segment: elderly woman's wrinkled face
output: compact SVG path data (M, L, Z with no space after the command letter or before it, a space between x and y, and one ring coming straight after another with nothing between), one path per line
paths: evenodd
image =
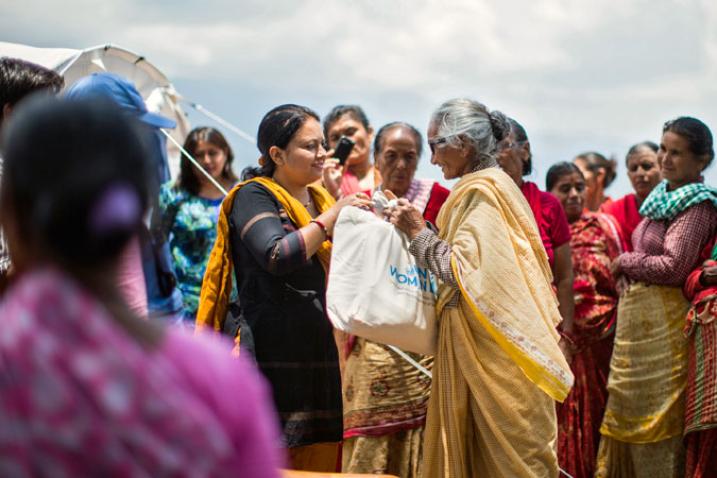
M428 129L428 141L431 151L431 163L441 168L445 179L451 179L458 178L471 171L470 151L465 145L458 147L450 145L447 138L438 135L438 128L436 124L431 124Z
M361 122L350 113L346 113L339 117L329 128L327 140L330 149L335 148L342 135L356 142L349 156L346 161L346 165L351 166L359 165L370 161L370 146L373 136L373 128L366 129Z
M641 147L634 153L628 157L627 163L628 176L637 196L641 199L645 199L656 185L661 181L661 173L658 165L657 154L649 148L645 147Z
M707 162L705 158L701 158L695 155L690 149L688 139L671 131L668 131L663 134L658 155L658 162L661 168L663 177L668 181L671 189L675 189L685 185L698 181Z
M568 221L572 223L580 218L584 207L585 199L585 181L581 173L575 172L562 175L556 182L550 192L559 199L565 211Z
M383 180L383 188L392 191L399 197L403 197L408 190L415 173L418 162L418 153L419 145L416 143L417 139L411 131L401 126L397 126L384 133L381 143L380 152L375 155L376 163Z

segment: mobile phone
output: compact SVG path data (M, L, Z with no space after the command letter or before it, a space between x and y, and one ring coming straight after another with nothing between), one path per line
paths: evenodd
M340 165L344 165L353 148L355 145L354 141L344 136L341 136L336 145L334 152L334 158L338 159Z

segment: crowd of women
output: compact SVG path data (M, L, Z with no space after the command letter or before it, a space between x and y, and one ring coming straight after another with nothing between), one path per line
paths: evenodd
M183 144L203 170L183 158L175 181L162 172L160 128L171 127L164 118L148 113L132 85L120 78L98 75L82 80L58 101L45 97L22 100L20 91L58 92L62 79L34 65L3 58L0 64L4 169L0 192L0 222L7 237L12 266L1 307L0 360L0 469L5 474L149 473L158 474L276 476L279 466L301 470L423 477L684 477L717 476L717 190L703 183L702 174L715 157L711 131L701 120L683 116L665 123L657 144L646 140L628 149L624 163L635 193L613 201L605 192L618 173L617 162L592 151L549 167L544 188L523 178L533 171L533 152L526 129L516 120L467 98L446 101L430 115L426 136L432 163L456 183L450 191L434 181L414 177L425 145L420 128L397 120L374 130L361 106L339 104L323 118L306 106L278 105L262 118L257 132L259 163L235 176L231 146L216 128L196 127ZM383 216L410 239L410 254L438 278L438 341L435 356L407 355L432 373L432 379L385 345L335 331L326 317L326 290L335 224L343 207L372 208L371 195L380 190L397 201ZM355 143L345 163L332 156L342 137ZM207 333L207 329L229 335L234 349Z

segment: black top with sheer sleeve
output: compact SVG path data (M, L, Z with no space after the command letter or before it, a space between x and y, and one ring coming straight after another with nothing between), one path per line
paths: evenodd
M230 218L230 236L232 256L243 314L254 336L258 366L271 384L275 403L280 417L286 447L294 447L323 442L339 442L342 438L342 410L340 376L337 351L331 325L325 313L326 274L316 256L306 258L306 249L303 239L283 208L269 190L259 184L251 183L241 188L237 193Z

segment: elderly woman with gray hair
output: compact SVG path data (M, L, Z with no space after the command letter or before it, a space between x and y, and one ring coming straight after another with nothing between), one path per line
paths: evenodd
M559 346L556 328L561 319L551 285L551 270L531 208L512 179L498 167L496 144L510 132L505 115L470 99L454 99L443 104L432 115L428 130L432 164L440 166L446 179L459 178L437 217L438 235L427 228L420 211L403 198L389 213L391 222L411 239L410 250L421 266L428 267L440 280L437 314L440 318L432 388L425 434L423 476L465 477L472 476L513 477L558 476L558 467L555 446L557 430L554 400L563 401L572 385L573 377Z

